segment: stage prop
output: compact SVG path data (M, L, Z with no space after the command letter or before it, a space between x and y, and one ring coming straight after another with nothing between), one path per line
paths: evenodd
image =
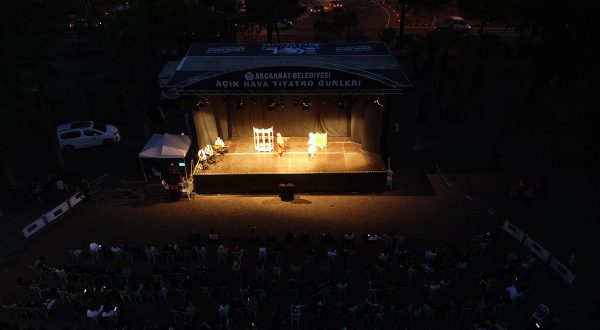
M254 146L256 152L269 152L273 151L274 142L273 127L260 129L253 126L254 138Z
M327 148L327 132L323 133L318 133L317 131L316 136L316 146L321 150L323 150L326 146Z

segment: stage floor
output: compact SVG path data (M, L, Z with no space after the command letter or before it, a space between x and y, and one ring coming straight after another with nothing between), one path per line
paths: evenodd
M318 149L314 159L309 159L307 151L307 145L308 137L290 137L286 144L286 151L283 157L279 158L277 153L254 152L253 137L231 138L231 144L227 153L220 157L216 163L202 170L195 169L194 175L252 174L281 174L292 173L296 174L309 173L352 173L370 171L386 171L385 164L380 155L367 152L360 149L360 145L350 141L350 137L329 137L325 149Z

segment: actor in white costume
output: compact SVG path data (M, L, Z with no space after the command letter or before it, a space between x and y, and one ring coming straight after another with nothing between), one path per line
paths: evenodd
M308 146L308 153L311 159L315 157L314 156L316 152L316 134L312 133L309 133Z

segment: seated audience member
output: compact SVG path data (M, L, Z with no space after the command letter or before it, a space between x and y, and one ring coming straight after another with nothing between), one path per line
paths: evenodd
M510 189L509 192L509 196L511 199L515 199L520 198L523 194L526 188L526 187L525 183L521 180L517 181L519 182L513 184Z
M335 234L331 232L326 232L322 234L322 241L325 243L334 243L335 241Z
M217 233L212 229L211 229L208 235L208 238L209 242L218 242L219 240L219 234Z
M151 245L147 245L145 252L147 256L155 256L157 253L157 251L155 247Z
M119 255L123 253L123 251L121 247L117 245L112 245L111 248L111 252L115 255Z
M217 137L215 141L215 146L224 147L225 145L224 141L219 137Z
M534 188L533 186L529 186L525 191L523 194L523 200L527 203L531 202L535 196L536 193Z
M330 258L335 258L337 256L337 252L335 248L330 248L327 252L327 256Z
M294 232L288 231L285 236L284 239L285 242L293 242L295 237L295 234L293 233Z
M259 237L257 233L256 232L256 227L253 227L251 230L248 240L251 243L255 243L259 241Z
M99 253L101 250L101 245L94 241L95 242L90 243L89 246L89 251L92 253Z
M511 301L515 301L518 297L518 291L516 287L515 283L511 283L506 287L506 291Z
M89 309L87 310L86 314L88 318L98 318L98 316L102 313L104 309L104 305L101 305L97 310L93 310Z
M51 311L55 309L57 304L57 300L54 298L49 298L51 299L47 299L45 303L47 311Z
M117 307L115 307L115 308L105 312L102 312L101 314L103 318L110 318L118 316L117 309Z
M379 235L377 233L373 232L371 232L371 233L367 235L367 240L370 242L377 242L379 239Z
M188 303L183 312L184 317L185 316L192 317L195 315L195 310L196 312L195 306L193 305L191 300L188 300Z
M348 232L344 234L343 237L345 241L353 241L355 236L353 232Z
M33 267L39 269L43 269L47 267L47 266L45 262L45 256L41 256L33 263Z
M20 286L24 287L28 287L33 283L33 279L28 280L24 280L20 277L17 277L17 285Z
M68 190L66 186L62 180L62 179L58 178L54 183L54 187L57 192L68 192Z
M455 264L455 268L459 270L462 270L466 269L467 265L467 262L464 260L458 260Z

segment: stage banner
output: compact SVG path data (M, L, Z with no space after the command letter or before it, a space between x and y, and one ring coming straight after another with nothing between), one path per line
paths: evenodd
M78 192L74 195L69 198L68 202L71 208L77 204L82 201L85 197L85 195L82 191Z
M66 201L64 202L45 214L46 223L49 223L53 221L61 216L68 211L69 207L68 203Z
M249 44L231 43L220 43L194 44L185 56L200 56L231 57L239 56L244 57L248 56L263 57L309 57L319 55L323 56L350 55L389 55L389 50L381 43L370 43L366 42L358 43L322 43L311 42L307 43L264 43L260 44L256 43Z
M550 267L551 267L568 283L572 285L575 279L575 274L574 274L568 269L557 259L553 257L552 257L549 262Z
M45 221L43 217L44 216L41 216L27 226L22 231L25 237L28 238L35 233L45 226Z
M520 243L522 243L526 236L525 233L511 223L507 220L506 220L503 225L503 229Z
M176 87L186 90L229 90L252 91L287 90L343 90L386 89L403 87L401 82L404 77L402 70L372 70L368 71L350 70L346 71L309 67L292 66L288 67L269 67L229 72L216 75L206 72L177 72L168 84L172 85L178 80Z

